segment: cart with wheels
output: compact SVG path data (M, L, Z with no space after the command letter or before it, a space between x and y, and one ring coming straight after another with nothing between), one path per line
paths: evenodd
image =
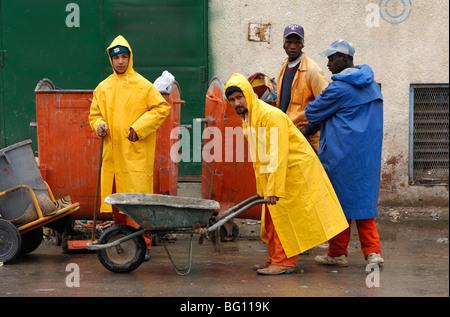
M42 226L50 223L61 218L71 214L79 209L79 203L74 203L46 215L42 209L34 192L28 185L19 185L0 193L0 198L17 191L22 190L27 191L33 202L31 206L33 207L37 214L37 218L27 223L17 222L17 220L9 220L0 218L0 262L7 262L13 260L18 254L23 255L32 252L40 245L42 238ZM54 199L49 187L48 189L49 195Z
M66 216L79 209L79 203L62 202L63 200L56 201L47 183L42 178L30 145L32 141L26 140L0 150L0 262L8 262L14 259L17 255L31 252L39 246L42 240L42 226Z
M96 250L100 263L109 270L116 273L131 272L140 266L144 260L146 249L146 245L142 234L155 233L163 235L168 233L185 234L190 234L188 258L188 264L181 269L175 264L165 243L164 248L175 270L178 275L186 275L190 272L192 261L192 242L194 234L200 235L200 244L208 235L214 244L220 240L217 229L242 213L256 205L266 203L266 200L258 196L252 197L222 213L214 216L215 212L220 209L220 205L217 201L186 197L133 193L122 193L120 194L112 194L105 199L105 203L113 205L135 221L140 227L136 229L125 225L116 225L108 229L100 236L99 240L87 244L88 250Z

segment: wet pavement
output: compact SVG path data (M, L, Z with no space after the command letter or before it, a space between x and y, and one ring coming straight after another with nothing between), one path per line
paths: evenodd
M274 276L261 276L252 270L253 265L266 262L266 246L259 238L260 225L257 220L235 219L239 227L239 236L234 242L222 242L220 252L216 252L211 241L207 240L202 244L198 244L198 236L194 237L192 267L190 273L185 276L177 275L161 244L152 247L149 260L130 273L113 273L103 267L94 252L80 252L66 255L52 240L44 240L35 251L4 265L0 265L0 300L9 302L12 297L50 299L54 297L78 298L99 297L113 298L118 297L138 297L153 305L164 304L167 311L199 311L208 307L202 303L214 303L216 311L223 312L240 310L255 311L285 309L284 303L279 300L319 297L336 298L353 297L364 298L413 297L418 298L449 297L449 233L448 208L417 208L383 207L377 220L385 263L382 267L367 265L361 252L356 227L352 224L352 237L349 248L348 267L318 266L314 261L315 256L327 253L327 244L320 245L299 256L298 264L293 274ZM169 243L168 247L175 263L180 266L188 262L189 235L177 235L176 243ZM192 193L186 193L187 197L198 195L198 189ZM295 307L298 301L288 302ZM245 299L247 307L241 307Z
M162 245L152 247L150 260L144 263L133 272L124 274L112 273L101 265L95 253L63 254L61 248L50 241L44 241L36 251L0 267L0 297L94 297L98 296L113 297L219 297L449 297L449 265L448 218L435 220L401 220L396 223L389 219L377 221L385 264L380 268L368 267L359 248L359 241L355 229L349 248L348 267L319 266L314 261L314 256L326 253L326 244L315 247L307 254L300 255L295 273L278 276L260 276L252 270L252 265L265 262L266 251L265 244L257 238L260 226L256 220L236 219L241 235L233 242L221 242L221 252L215 252L212 243L208 240L200 245L194 237L192 270L187 276L177 276ZM173 258L178 265L187 263L189 235L178 235L176 242L167 244Z

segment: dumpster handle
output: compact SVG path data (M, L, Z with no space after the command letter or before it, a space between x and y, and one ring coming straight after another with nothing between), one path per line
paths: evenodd
M207 123L215 121L215 119L211 116L209 116L205 118L195 118L195 122L200 123Z

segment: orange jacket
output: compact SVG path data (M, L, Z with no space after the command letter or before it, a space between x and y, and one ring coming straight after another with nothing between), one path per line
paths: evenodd
M300 113L304 111L309 102L312 102L329 84L323 72L317 64L304 53L303 54L296 76L295 75L291 89L291 100L286 113L296 126L300 129L309 122L307 120L301 121L299 118ZM284 74L287 66L288 59L286 58L282 65L277 78L277 88L278 92L281 92ZM320 131L314 135L310 136L308 140L317 153L319 146ZM280 98L277 98L277 107L280 108Z

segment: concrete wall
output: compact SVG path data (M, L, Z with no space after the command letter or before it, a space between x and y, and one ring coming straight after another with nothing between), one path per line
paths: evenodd
M283 42L282 34L286 25L293 23L301 24L305 29L305 53L319 64L330 81L331 74L326 67L327 59L318 54L324 50L336 39L345 39L353 43L356 49L355 64L369 64L375 72L375 78L381 85L385 102L383 162L380 196L380 204L391 205L448 205L448 186L411 186L408 182L409 140L409 89L411 83L449 83L449 0L412 0L412 6L405 8L400 0L390 0L389 7L383 8L387 1L363 0L209 0L209 19L212 74L218 77L225 83L233 73L238 72L248 76L256 72L262 72L271 77L276 77L281 63L286 56L282 46ZM268 42L248 41L248 23L270 24L269 37ZM403 9L410 11L408 18L400 24L401 19L407 17L406 13L396 20L386 21L379 13L379 6L393 15L400 15Z

